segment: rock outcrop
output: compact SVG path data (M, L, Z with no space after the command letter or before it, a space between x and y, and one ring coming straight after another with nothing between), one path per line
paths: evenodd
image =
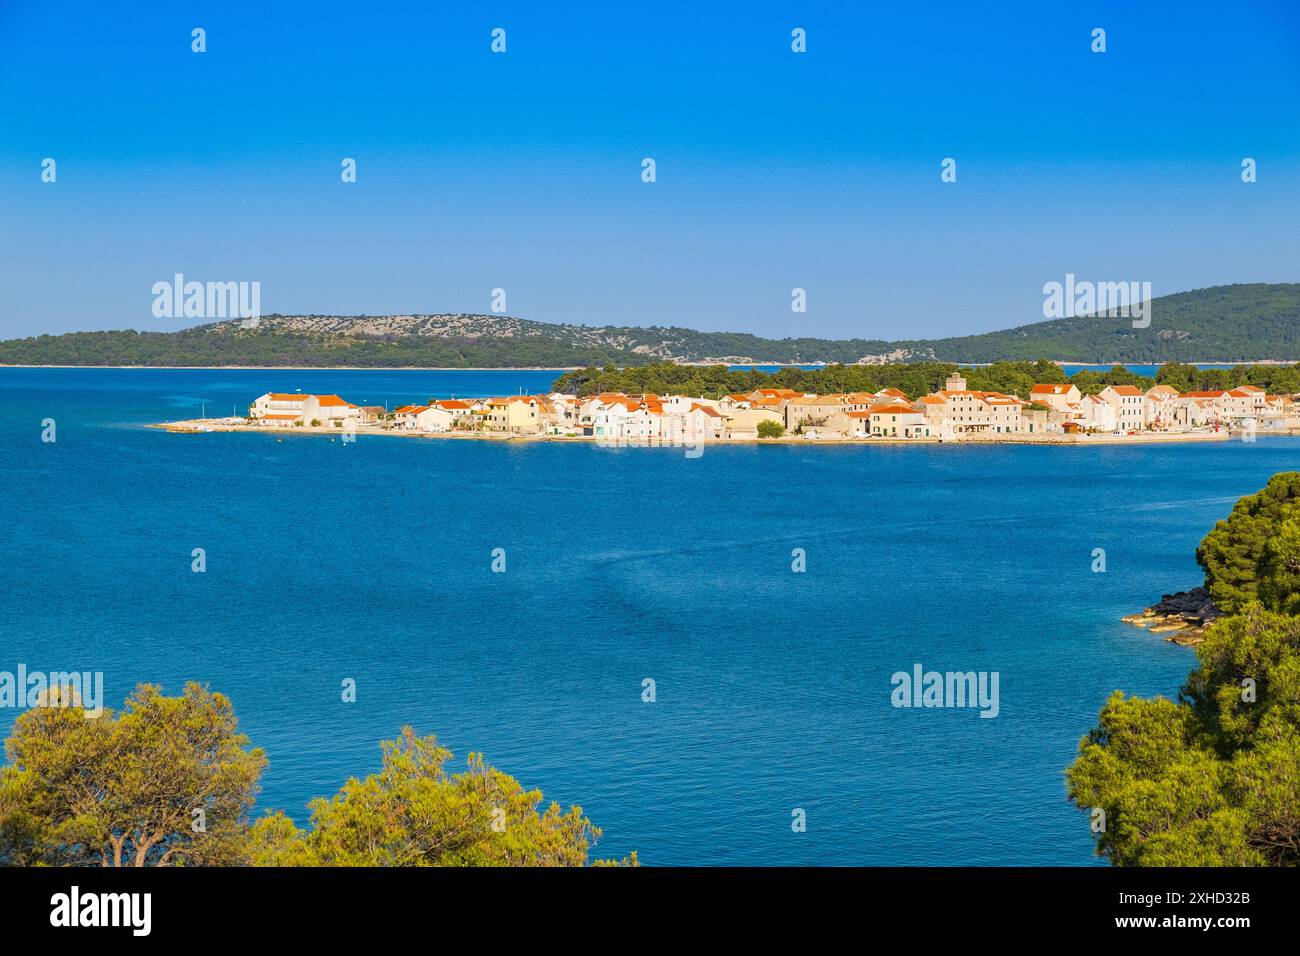
M1213 602L1206 588L1198 587L1187 591L1163 595L1161 601L1138 614L1124 616L1123 621L1148 630L1152 633L1164 634L1166 640L1183 645L1194 645L1203 641L1206 630L1222 613Z

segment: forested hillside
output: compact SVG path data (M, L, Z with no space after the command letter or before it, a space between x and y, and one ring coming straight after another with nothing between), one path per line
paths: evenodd
M797 338L767 339L746 333L704 332L674 326L636 327L547 324L508 316L451 314L380 316L264 316L254 329L238 321L225 321L172 333L124 330L46 335L0 342L0 364L35 365L470 367L570 367L611 364L633 366L655 363L786 364L842 363L871 365L929 361L982 364L1006 360L1117 363L1300 361L1300 284L1246 284L1215 287L1154 298L1148 328L1134 329L1132 319L1089 316L1052 320L982 334L939 339L882 340Z

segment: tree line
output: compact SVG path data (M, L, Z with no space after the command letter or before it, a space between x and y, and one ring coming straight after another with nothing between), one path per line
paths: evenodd
M821 394L877 391L896 387L913 400L943 388L946 378L960 371L970 389L1028 396L1033 384L1074 384L1082 394L1097 394L1109 385L1137 385L1145 390L1156 383L1169 385L1181 391L1226 389L1248 384L1261 386L1271 393L1300 393L1300 365L1257 365L1207 370L1176 363L1160 367L1154 381L1119 364L1107 370L1085 369L1068 376L1060 365L1043 359L1035 361L1000 361L985 366L963 367L953 363L929 362L883 365L833 365L812 369L792 367L770 372L755 368L733 369L724 365L685 365L663 362L634 367L590 367L565 373L551 386L555 391L586 396L607 392L677 394L717 399L727 394L745 394L759 388L785 388Z
M0 342L0 365L200 367L257 366L275 367L452 368L515 367L557 368L586 363L629 361L621 350L570 344L545 338L465 338L421 336L359 337L330 334L251 331L235 333L199 328L172 333L124 331L85 332L39 336Z
M0 769L0 865L101 866L583 866L600 833L579 807L542 806L542 796L471 753L462 772L448 770L452 754L431 736L419 736L407 726L397 739L382 742L382 768L363 779L350 778L334 796L311 801L309 826L301 829L281 810L250 819L267 756L240 731L229 699L191 682L179 696L165 697L156 685L139 685L121 710L90 717L78 706L39 706L20 714L4 747L9 763ZM597 860L596 865L637 864L635 853L620 861Z

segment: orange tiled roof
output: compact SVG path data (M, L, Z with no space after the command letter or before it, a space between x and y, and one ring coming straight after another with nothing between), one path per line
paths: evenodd
M609 405L618 405L624 407L627 411L632 412L639 411L644 403L645 410L654 414L662 414L662 403L657 401L643 403L631 398L624 397L605 403L603 403Z
M1020 404L1020 400L1002 393L993 392L982 393L982 397L986 403L1007 405L1014 404Z
M959 396L970 396L989 404L1001 405L1018 404L1019 400L998 392L986 392L971 390L943 390L935 394L942 399Z
M802 406L837 405L843 403L841 400L842 396L836 395L817 395L809 397L797 397L789 399L789 404L793 405Z

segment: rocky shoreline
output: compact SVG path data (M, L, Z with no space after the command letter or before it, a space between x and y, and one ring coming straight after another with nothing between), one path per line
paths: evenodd
M1166 640L1177 644L1190 646L1198 644L1203 640L1207 629L1222 613L1214 603L1205 587L1196 587L1191 590L1163 595L1161 601L1140 613L1122 617L1122 621L1155 633L1164 634Z

